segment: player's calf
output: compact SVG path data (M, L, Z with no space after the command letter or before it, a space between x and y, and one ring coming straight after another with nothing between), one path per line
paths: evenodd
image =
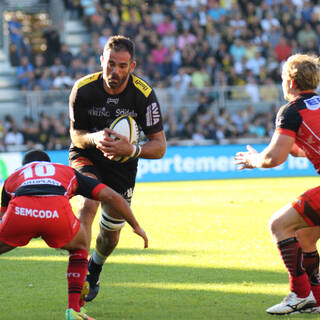
M97 247L94 251L89 261L88 268L88 273L86 279L90 285L90 289L88 294L86 295L85 300L88 302L93 300L97 295L99 291L100 285L99 277L102 270L102 267L106 259L112 252L118 243L119 239L119 233L122 228L125 224L125 220L116 219L110 216L102 209L102 213L100 223L101 230L98 236L97 241ZM99 248L103 249L104 255L100 252Z

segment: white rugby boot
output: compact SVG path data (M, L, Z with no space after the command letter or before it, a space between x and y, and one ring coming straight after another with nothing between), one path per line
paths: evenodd
M298 314L307 313L316 314L320 314L320 306L316 306L314 307L303 309L301 309L290 314Z
M310 293L307 297L303 298L301 298L297 297L296 293L292 292L287 295L283 300L282 302L271 307L267 309L266 310L267 313L275 315L283 315L292 313L300 310L314 307L316 305L316 301L313 295L312 291L310 291Z

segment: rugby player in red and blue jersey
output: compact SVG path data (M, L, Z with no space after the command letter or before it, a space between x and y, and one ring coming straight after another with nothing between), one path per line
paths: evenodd
M79 195L107 203L131 225L135 233L142 237L144 241L144 248L148 247L148 240L144 230L140 227L129 206L122 196L107 186L92 178L83 175L74 169L64 165L50 162L50 158L45 152L38 150L33 150L25 154L22 167L18 169L8 177L4 184L2 192L0 220L0 255L17 247L27 245L32 238L41 237L50 247L64 249L69 251L69 261L67 273L68 285L68 307L66 311L66 320L88 320L93 319L86 315L81 308L84 303L84 296L88 291L83 290L88 267L86 240L87 235L85 229L73 212L69 200L72 196Z
M315 92L320 82L320 66L319 57L305 54L297 54L288 58L283 67L282 76L282 86L284 97L289 102L278 111L276 122L276 129L269 145L260 153L248 146L248 152L240 152L236 154L235 161L239 169L266 168L276 167L284 162L290 153L294 156L305 156L311 161L316 171L320 174L320 98ZM319 236L319 228L312 228L320 225L320 186L307 191L293 202L288 204L277 212L271 219L270 227L273 238L276 243L289 275L290 287L290 293L282 302L267 309L268 313L281 315L296 312L320 313L320 294L319 257L316 247L315 242ZM313 248L314 252L302 253L309 241L308 247Z

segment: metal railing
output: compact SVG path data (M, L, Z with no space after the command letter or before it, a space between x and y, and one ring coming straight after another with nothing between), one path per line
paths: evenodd
M0 3L0 50L4 50L4 4L2 3Z
M175 87L167 88L156 88L155 90L163 110L169 107L179 108L186 107L193 109L197 107L201 96L206 95L211 103L211 107L216 111L221 108L225 108L234 111L247 106L251 105L258 111L265 111L265 108L274 105L278 106L284 103L282 92L281 85L263 86L257 86L252 89L254 89L252 94L250 90L253 88L244 86L225 86L221 87L217 86L204 88L200 90L195 88L188 88L185 90L179 90Z
M226 108L229 112L233 112L250 105L258 112L266 112L270 107L274 105L278 107L285 103L284 102L282 95L281 85L274 86L257 86L252 95L246 86L207 87L202 89L188 88L185 90L179 90L175 87L163 88L154 88L162 109L165 113L167 109L172 107L177 110L183 107L188 107L192 112L199 105L201 96L206 95L208 98L213 112L217 112L221 108ZM3 91L0 100L0 114L11 111L6 106L10 105L12 109L20 108L19 112L36 117L43 111L54 114L63 111L68 111L68 104L70 89L64 90L36 91L27 91L13 90Z

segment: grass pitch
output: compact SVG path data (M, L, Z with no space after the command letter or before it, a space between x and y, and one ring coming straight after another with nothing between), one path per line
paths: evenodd
M207 320L244 319L248 320L275 319L320 319L320 315L269 316L265 312L266 308L280 301L288 292L288 278L280 257L268 231L268 222L272 213L308 189L319 184L319 177L302 178L250 179L188 182L137 184L132 205L136 215L150 238L150 248L144 251L142 240L135 235L127 225L123 230L119 246L109 259L102 272L100 293L94 301L86 305L89 314L97 319L168 320ZM64 251L49 249L41 240L34 240L25 248L18 248L0 257L0 320L52 320L63 319L67 303L66 274L68 255ZM95 220L93 238L98 232L98 219ZM76 198L73 203L76 210Z

